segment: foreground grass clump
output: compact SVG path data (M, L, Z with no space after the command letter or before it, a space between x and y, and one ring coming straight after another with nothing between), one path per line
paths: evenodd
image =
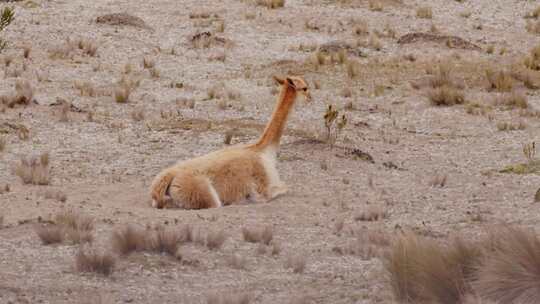
M520 228L506 227L493 230L483 241L465 241L459 237L446 244L442 244L432 239L422 238L411 233L405 233L396 239L384 259L384 265L396 300L402 303L438 303L447 304L464 303L471 298L478 299L477 303L487 303L482 301L495 301L495 303L514 303L529 304L536 303L540 296L538 285L540 278L540 240L534 232Z

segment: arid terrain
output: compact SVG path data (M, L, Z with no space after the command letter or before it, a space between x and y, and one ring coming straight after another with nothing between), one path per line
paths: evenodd
M42 0L0 1L0 8L13 7L15 18L0 34L7 44L0 57L0 303L326 303L398 303L384 261L393 239L407 230L444 245L457 234L468 240L478 240L493 228L506 224L537 230L540 223L539 203L540 153L535 154L540 138L540 53L540 12L537 1L515 0L335 0L286 0L282 7L279 1L235 0L213 1ZM290 192L266 204L242 204L207 210L153 209L150 205L149 186L156 173L177 161L201 155L230 145L255 141L271 115L278 90L271 76L302 75L309 83L313 99L310 104L298 99L281 142L278 169ZM172 252L143 246L126 255L116 250L118 239L112 236L129 226L149 234L159 231L186 233ZM76 261L92 249L107 255L110 273L85 272ZM89 220L88 226L74 225L66 235L61 214ZM37 232L55 228L60 238L46 245ZM330 104L338 112L336 121L324 120Z

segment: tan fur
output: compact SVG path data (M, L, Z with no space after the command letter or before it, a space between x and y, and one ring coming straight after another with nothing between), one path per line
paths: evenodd
M168 206L189 209L200 209L217 207L237 203L247 199L257 202L264 202L287 192L287 187L280 181L276 166L276 154L289 112L295 101L298 91L310 99L306 83L302 78L290 76L284 79L275 77L276 81L281 84L282 88L272 117L259 140L255 144L238 146L226 148L203 156L180 162L157 175L151 186L151 194L154 207L161 208Z

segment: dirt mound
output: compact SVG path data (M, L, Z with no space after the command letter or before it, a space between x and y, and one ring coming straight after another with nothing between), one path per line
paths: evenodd
M445 43L449 48L453 48L473 50L481 50L480 47L462 38L456 36L442 35L427 33L416 32L410 33L404 35L397 40L398 44L407 44L421 42L426 42Z
M130 26L149 29L150 28L145 21L138 17L125 13L112 13L97 17L96 20L97 23L105 24L115 26Z

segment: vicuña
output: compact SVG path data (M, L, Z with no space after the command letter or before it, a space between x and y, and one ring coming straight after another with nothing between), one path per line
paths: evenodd
M173 166L164 170L156 176L151 186L152 206L157 208L176 207L187 209L198 209L220 207L244 201L248 199L253 202L266 202L287 192L287 187L280 179L276 166L279 143L290 111L299 93L305 96L306 102L311 100L306 82L300 77L290 76L285 79L273 76L275 80L281 85L281 91L271 118L259 140L255 144L240 145L222 149L203 156L179 162Z

